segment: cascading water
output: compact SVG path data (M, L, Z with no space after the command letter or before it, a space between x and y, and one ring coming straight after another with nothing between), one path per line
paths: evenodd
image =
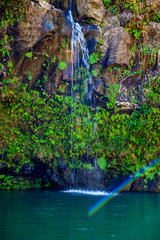
M95 135L95 128L96 124L93 122L92 118L91 109L93 109L92 92L92 79L90 70L89 57L89 51L87 47L87 43L83 33L82 28L79 23L76 23L73 18L72 11L72 0L71 0L69 4L68 15L67 13L67 18L70 23L72 28L71 43L71 99L72 101L71 108L71 155L73 168L72 175L72 183L75 187L75 165L78 161L77 157L75 160L77 146L81 145L84 150L85 148L85 160L88 164L90 145L89 147L90 142L89 142L91 138L95 138L94 133ZM79 141L78 130L81 129L83 133L86 133L86 129L88 131L88 135L85 143ZM96 159L95 157L94 166L96 169ZM84 176L85 174L85 168L84 170Z
M92 99L91 91L92 85L91 75L90 71L89 56L89 52L87 47L87 43L83 34L82 29L79 23L74 22L71 6L72 6L72 1L70 1L70 3L68 13L68 18L70 22L72 27L71 47L71 51L72 57L71 55L72 63L72 77L71 96L73 97L80 92L84 94L85 96L86 101L90 104Z
M68 20L70 21L72 29L71 44L71 57L72 61L71 76L71 96L72 100L71 113L71 119L73 128L71 131L71 152L73 151L73 147L74 141L73 137L74 125L73 115L77 114L76 115L76 122L78 122L79 118L77 109L78 101L81 101L82 103L86 103L89 105L93 104L92 103L92 93L91 95L92 88L92 81L90 69L89 58L89 52L87 47L87 43L83 34L82 29L79 23L74 22L73 16L72 13L72 2L71 0L69 4L68 15ZM73 158L72 161L73 163Z

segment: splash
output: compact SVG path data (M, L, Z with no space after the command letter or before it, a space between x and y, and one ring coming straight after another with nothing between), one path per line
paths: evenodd
M103 191L93 191L89 190L75 189L71 189L63 191L64 193L68 193L80 195L83 194L81 195L86 195L101 196L107 196L111 194L112 193L108 193Z
M106 196L101 199L90 208L89 211L88 215L90 216L92 215L102 207L113 198L127 186L143 175L145 173L151 170L155 167L160 163L160 159L156 159L156 160L146 166L145 168L141 169L137 172L128 178L113 190L112 192L113 193L108 196Z

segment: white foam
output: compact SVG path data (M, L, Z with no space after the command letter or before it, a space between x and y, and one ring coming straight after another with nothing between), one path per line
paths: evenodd
M70 189L68 190L61 191L65 193L78 194L89 195L100 196L104 196L112 194L104 191L88 190L74 189Z

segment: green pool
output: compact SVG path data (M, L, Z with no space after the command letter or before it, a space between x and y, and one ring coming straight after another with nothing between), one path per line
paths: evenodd
M88 217L88 211L92 204L99 200L102 196L88 194L56 192L39 190L37 191L28 191L0 192L0 240L79 240L77 239L87 240L160 240L160 194L152 193L126 193L120 194L113 199L91 217Z

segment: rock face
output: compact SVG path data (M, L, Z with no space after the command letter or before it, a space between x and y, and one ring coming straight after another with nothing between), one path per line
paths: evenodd
M58 189L80 188L85 189L95 190L98 189L104 189L105 187L105 180L106 176L105 172L98 168L93 169L95 170L85 169L85 168L81 170L82 169L74 169L68 168L68 165L61 161L59 161L59 163L58 167L53 169L49 174L53 182L57 185Z
M113 190L127 179L127 176L121 175L119 175L115 177L113 175L115 174L114 170L109 172L109 174L106 174L106 172L102 170L98 167L92 170L88 169L69 169L67 164L63 164L65 163L63 161L59 161L59 163L58 167L49 172L49 174L53 182L53 185L59 190L74 188L79 189L100 190L111 191ZM126 186L123 190L124 191L129 192L127 191L136 192L160 192L159 185L160 187L160 178L157 174L156 176L153 180L148 179L146 183L143 177L142 179L142 177L131 183Z
M107 84L118 84L120 92L117 98L117 106L120 107L122 112L130 112L139 108L145 98L143 95L142 86L144 82L149 81L150 77L160 75L160 23L153 18L150 22L144 19L144 15L139 17L139 24L144 26L138 28L138 33L134 31L134 24L130 26L131 21L138 18L130 9L123 9L115 15L110 13L104 7L103 0L73 0L73 10L75 19L81 24L84 35L86 39L90 55L95 53L98 57L91 66L92 82L92 95L101 98L105 95ZM39 0L29 1L29 9L22 20L17 23L10 30L10 34L13 34L14 40L8 49L13 49L9 61L13 62L13 71L15 75L21 82L28 83L29 87L34 89L39 79L42 86L49 95L53 95L56 93L70 96L71 74L71 39L72 27L67 16L67 12L70 0ZM98 168L94 169L79 169L71 170L68 165L59 160L57 168L51 170L49 174L56 188L61 189L72 187L95 189L104 189L111 190L125 179L121 176L116 178L108 176L105 172ZM128 191L154 191L159 192L160 179L157 175L155 180L149 180L146 185L142 177L125 189ZM46 172L48 167L46 165L44 171L38 167L36 169L29 165L24 165L21 171L21 175L38 175L38 171L42 172L41 176L48 176ZM3 86L3 82L8 74L7 70L7 60L0 55L0 61L3 67L0 64L0 90ZM147 1L149 7L152 3L155 7L155 14L160 14L160 0ZM2 174L8 172L6 164L0 161L0 170ZM66 64L65 69L60 69L59 64L63 60ZM136 40L134 34L140 34L140 36ZM0 32L0 41L4 34Z
M14 40L13 46L14 50L13 61L15 64L15 72L17 76L23 81L30 76L32 76L30 80L30 86L33 86L37 79L43 76L48 79L48 84L44 83L44 87L51 95L55 92L59 86L62 79L65 80L70 81L70 77L67 72L63 74L64 73L57 68L58 64L63 58L68 64L66 71L68 70L71 63L71 53L70 49L67 45L67 41L70 39L71 33L71 25L67 20L64 12L60 9L55 8L54 6L45 1L37 1L36 3L34 2L29 6L28 13L24 17L23 21L18 24L17 34ZM27 52L31 52L31 57L27 57ZM51 67L46 67L48 63Z
M129 8L114 16L104 9L103 0L74 0L72 3L75 17L82 26L82 30L85 36L90 54L98 52L100 59L91 66L91 73L93 70L93 90L94 94L105 95L107 84L120 84L121 93L117 99L117 105L124 111L129 111L139 107L143 100L141 88L142 84L142 79L149 65L152 60L157 61L158 46L160 45L160 23L152 21L144 25L141 35L141 39L144 45L139 47L141 50L134 53L130 50L135 46L135 41L132 35L126 30L126 25L135 17ZM14 64L14 71L17 77L22 81L29 81L29 86L34 86L38 79L42 79L42 85L49 94L65 91L68 95L69 91L69 86L71 79L71 46L70 42L71 36L71 25L67 17L67 11L70 1L68 0L36 0L30 2L28 12L21 21L17 24L16 31L14 29L14 42L12 45L14 52L11 59ZM63 71L57 67L62 60L66 62L67 66ZM1 78L6 76L6 67L4 64L4 68L0 70L0 74ZM138 103L133 103L136 97L133 93L138 91ZM32 52L32 57L26 57L26 52ZM147 51L152 52L152 59L148 53L144 54L143 51ZM159 4L158 0L153 2L158 9ZM130 66L131 61L133 57L137 60ZM131 73L125 75L126 70ZM139 19L141 23L144 17ZM131 94L133 97L131 100Z
M152 180L149 179L147 182L148 183L145 183L143 178L138 179L137 181L133 183L130 190L134 192L146 192L144 191L151 192L160 192L159 185L160 187L160 179L158 175Z
M19 51L23 50L27 50L32 47L46 35L46 33L47 33L53 30L57 30L57 22L55 25L53 22L53 16L51 13L47 14L48 10L47 8L41 7L34 5L29 7L28 13L25 18L25 21L20 22L18 26L19 33L19 37L18 35L15 40L16 42L16 50Z

